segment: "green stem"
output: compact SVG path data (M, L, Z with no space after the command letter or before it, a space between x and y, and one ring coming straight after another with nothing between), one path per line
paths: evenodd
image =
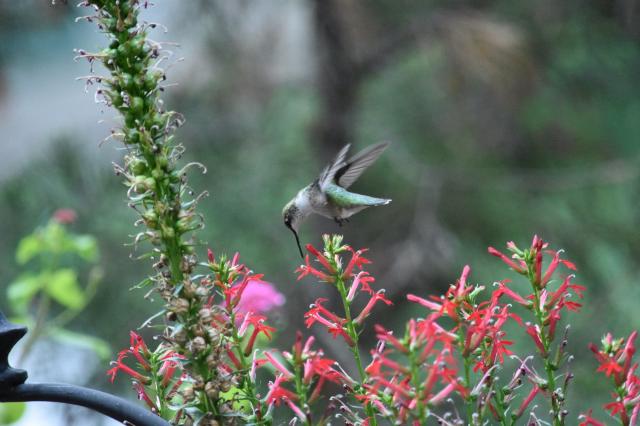
M464 364L465 386L467 389L471 389L471 380L470 367L471 361L468 356L463 357ZM464 401L467 417L467 423L471 426L473 419L473 405L472 407L473 398L470 394ZM462 343L465 340L461 340ZM461 350L464 351L464 349Z
M353 321L350 308L350 303L347 299L347 290L341 275L337 274L336 279L336 285L342 301L347 328L347 332L352 340L353 344L351 351L354 357L359 374L361 388L364 384L366 380L366 374L363 367L359 349L359 334L355 324ZM367 415L370 419L370 426L377 426L377 421L374 407L370 403L366 405L365 410Z
M420 378L419 371L419 367L418 354L416 354L415 348L409 347L409 356L411 367L411 381L416 393L418 416L420 424L422 425L426 424L426 422L428 415L428 409L425 405L422 398L420 396L422 382Z
M564 419L561 415L561 405L553 395L556 388L556 384L554 372L557 368L550 359L551 338L545 332L544 317L544 313L540 306L540 291L535 284L532 272L530 280L534 293L534 311L537 324L540 330L540 338L545 352L542 354L544 366L547 376L547 389L550 393L550 402L552 415L553 417L552 422L553 426L564 426Z
M242 338L239 336L236 324L236 317L235 312L228 312L232 326L232 337L234 344L236 355L239 359L241 366L241 370L243 374L240 375L240 386L243 390L247 398L255 409L253 415L256 416L256 420L261 424L270 425L271 423L270 419L266 419L262 418L262 414L259 410L256 414L255 407L260 407L260 402L256 393L255 384L251 381L248 373L251 367L250 362L245 355L242 346Z
M294 369L295 379L296 393L299 398L300 407L307 412L307 397L308 387L303 384L302 378L303 374L303 370L301 366L298 361L299 354L294 353ZM303 424L307 426L311 426L311 420L308 415L307 415L305 420Z
M42 292L39 301L33 328L29 334L18 360L17 364L19 365L23 363L33 348L34 344L44 331L46 327L46 319L48 315L51 303L49 296L46 293Z

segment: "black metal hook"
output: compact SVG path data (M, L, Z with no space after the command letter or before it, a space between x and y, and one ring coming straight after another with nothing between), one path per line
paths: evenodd
M92 409L125 424L139 426L169 426L168 422L155 414L143 408L128 401L110 394L92 389L73 385L50 383L33 383L25 384L28 375L26 371L11 367L8 362L8 357L15 344L27 333L27 328L10 323L1 311L0 313L0 402L7 402L46 401L64 403L82 406Z

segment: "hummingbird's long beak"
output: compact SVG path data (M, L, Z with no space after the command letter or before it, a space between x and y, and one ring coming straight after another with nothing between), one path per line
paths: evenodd
M301 257L304 259L304 255L303 251L301 247L300 241L297 233L293 227L289 226L288 226L289 228L293 233L295 237L297 245L298 246Z

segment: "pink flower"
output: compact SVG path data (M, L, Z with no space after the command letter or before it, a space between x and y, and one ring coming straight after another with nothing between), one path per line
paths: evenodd
M70 224L76 221L77 217L77 213L73 209L67 208L63 208L56 210L52 216L52 219L56 222L62 224Z
M240 313L252 312L258 314L266 313L278 307L282 306L285 302L285 296L277 290L273 284L256 278L249 280L242 294L236 310Z

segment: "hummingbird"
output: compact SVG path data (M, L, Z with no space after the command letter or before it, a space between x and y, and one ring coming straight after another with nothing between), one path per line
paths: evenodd
M299 226L312 212L332 219L341 226L354 214L370 206L377 206L389 204L391 199L376 198L351 192L347 190L360 176L368 167L372 165L388 146L389 142L383 142L367 148L347 159L350 144L344 146L313 182L300 190L294 198L286 204L282 212L285 225L293 232L301 255L304 258L298 235Z

